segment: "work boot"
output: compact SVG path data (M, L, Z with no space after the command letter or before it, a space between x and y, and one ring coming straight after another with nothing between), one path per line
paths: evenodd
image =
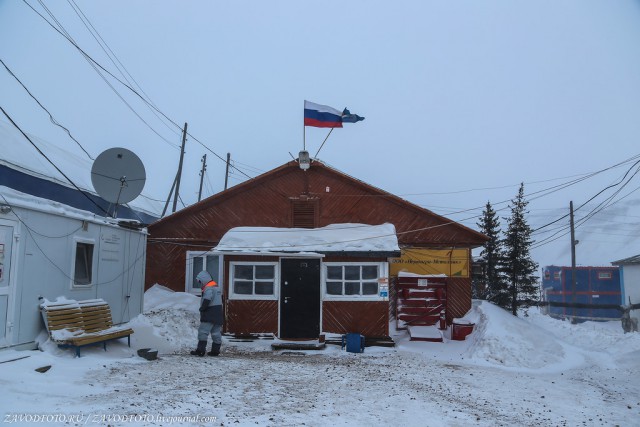
M198 341L198 344L196 350L193 350L189 353L192 355L196 355L201 357L205 355L207 341Z
M217 356L220 354L220 350L221 344L212 343L211 351L207 353L210 356Z

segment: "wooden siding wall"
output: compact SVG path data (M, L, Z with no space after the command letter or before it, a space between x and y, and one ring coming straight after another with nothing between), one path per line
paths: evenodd
M362 223L375 225L389 222L395 225L400 245L420 247L477 247L485 241L481 235L422 208L418 207L360 181L316 163L305 173L295 163L289 163L256 179L248 181L184 209L149 226L146 279L146 288L158 283L177 291L184 291L186 250L206 250L214 247L229 229L240 226L292 227L292 200L303 200L307 197L317 200L319 208L318 227L339 223ZM409 230L421 230L405 234Z
M278 300L229 300L227 297L225 305L225 319L224 332L241 335L264 333L278 334ZM223 269L224 281L223 294L227 296L230 295L231 284L229 283L230 273L230 262L278 262L279 258L275 257L261 256L237 256L225 256ZM276 288L280 286L280 283L275 283Z
M322 313L322 332L342 334L349 333L359 333L367 337L375 337L380 338L389 336L389 305L388 301L369 301L365 302L347 301L324 301Z
M185 283L186 251L201 251L205 252L207 249L200 246L187 246L172 244L154 244L152 243L147 245L147 265L145 277L145 290L157 283L167 287L177 292L185 292Z
M246 335L254 333L270 333L277 334L278 330L278 300L227 300L226 307L225 332L240 335Z
M472 297L471 290L471 278L458 278L452 277L447 279L447 303L446 312L447 324L452 323L453 319L463 317L471 308L471 301Z

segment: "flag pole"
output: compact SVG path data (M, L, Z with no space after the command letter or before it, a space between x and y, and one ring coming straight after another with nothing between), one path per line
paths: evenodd
M331 134L334 129L335 128L331 128L331 129L318 150L315 155L314 158L318 158L317 157L320 151Z
M304 112L303 114L303 151L306 151L306 128L304 124ZM303 107L303 113L304 111L304 105Z

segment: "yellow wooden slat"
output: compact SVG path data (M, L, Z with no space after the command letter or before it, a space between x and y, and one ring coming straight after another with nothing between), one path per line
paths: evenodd
M87 335L76 337L71 338L67 341L75 345L84 345L102 341L124 337L133 334L133 330L131 328L105 333L96 333L92 335Z
M43 307L42 311L46 318L46 322L49 332L67 329L71 331L83 330L81 334L61 340L54 341L64 344L68 344L77 347L132 335L134 331L129 328L122 329L112 328L112 320L110 306L102 300L89 300L66 303L57 309L51 305Z

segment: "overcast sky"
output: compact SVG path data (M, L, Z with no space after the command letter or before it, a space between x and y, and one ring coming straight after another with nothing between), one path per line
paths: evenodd
M604 1L579 0L522 2L504 1L363 1L310 3L294 1L43 1L46 10L37 0L0 0L0 58L33 94L94 158L108 148L119 146L135 151L148 169L144 195L160 200L167 199L178 165L181 127L187 122L189 130L181 188L182 199L187 206L197 200L202 155L208 154L203 197L223 190L227 152L234 163L229 186L286 163L303 148L303 102L307 100L365 116L366 120L334 130L317 157L343 172L473 228L485 204L490 201L504 218L521 181L530 200L529 224L536 229L567 214L571 199L576 209L610 185L614 185L576 211L577 264L600 265L640 253L640 199L637 157L640 152L640 1ZM79 146L59 128L0 64L0 104L25 131L86 158ZM571 265L567 218L535 233L534 260L541 264ZM139 97L98 67L104 79L73 45L30 8L29 4L60 30L67 33L88 56L139 93ZM306 128L306 148L314 157L327 133L327 129ZM147 98L162 113L154 112L140 98Z

